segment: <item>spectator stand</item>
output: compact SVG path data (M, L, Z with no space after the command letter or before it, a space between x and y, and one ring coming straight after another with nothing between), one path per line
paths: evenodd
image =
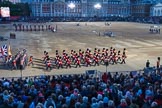
M162 66L161 64L159 69L157 69L154 65L153 67L145 68L144 69L144 73L147 74L156 74L156 72L160 71L161 74L162 72Z
M85 104L88 106L85 108L131 108L133 100L139 108L162 108L162 91L161 86L162 82L160 74L156 73L150 77L149 74L143 74L144 70L131 71L111 72L106 73L95 70L87 70L83 74L47 75L34 76L19 78L16 81L15 78L10 80L3 78L0 80L1 82L2 93L0 103L0 108L18 108L19 102L23 103L23 107L28 108L38 108L39 104L47 107L40 107L43 108L50 108L46 106L49 98L54 102L54 108L84 108L83 105ZM98 76L98 75L105 74L107 75L102 77L102 80L98 80ZM154 102L156 107L151 107ZM97 78L90 78L91 75ZM7 101L11 99L9 98L13 98L12 101ZM17 99L20 101L13 101ZM22 98L16 98L20 96ZM111 101L113 104L109 104ZM112 105L114 107L108 107ZM65 105L68 107L63 107ZM30 100L30 103L27 101ZM31 106L33 107L28 107Z
M147 68L144 68L144 72L145 74L156 73L156 69L157 71L156 67L151 67Z

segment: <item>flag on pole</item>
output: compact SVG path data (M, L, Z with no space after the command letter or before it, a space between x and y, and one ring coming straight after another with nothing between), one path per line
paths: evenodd
M9 42L8 49L8 56L11 56L12 55L11 51L11 47Z

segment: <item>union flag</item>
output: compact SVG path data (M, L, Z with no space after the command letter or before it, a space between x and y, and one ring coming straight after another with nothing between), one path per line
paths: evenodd
M0 57L7 56L8 54L8 50L7 52L8 48L7 50L7 45L3 45L0 49Z

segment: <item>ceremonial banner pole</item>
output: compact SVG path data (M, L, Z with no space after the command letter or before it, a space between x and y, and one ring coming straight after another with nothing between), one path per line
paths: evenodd
M11 56L12 55L11 50L10 42L9 41L8 50L8 56Z

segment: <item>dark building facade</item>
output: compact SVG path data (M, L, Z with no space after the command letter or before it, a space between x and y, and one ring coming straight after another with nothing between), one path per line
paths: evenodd
M36 16L53 17L51 16L60 17L95 17L93 16L100 17L117 16L125 17L130 16L130 4L129 0L56 0L52 1L48 0L36 0L34 1L29 3L32 11L32 16ZM69 7L70 2L71 3L76 6L73 8ZM101 7L95 7L95 5L99 5Z
M137 0L131 0L131 7L130 5L131 9L131 16L138 17L149 17L150 15L150 9L152 5L153 4L149 1Z

